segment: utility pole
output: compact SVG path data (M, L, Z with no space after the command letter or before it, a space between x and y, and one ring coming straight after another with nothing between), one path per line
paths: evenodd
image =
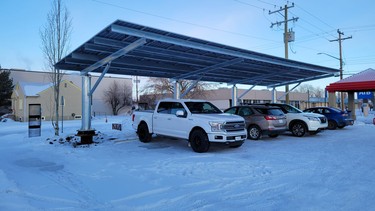
M275 25L279 25L284 24L284 39L285 55L285 59L288 59L288 43L294 41L294 33L292 30L288 31L288 23L289 21L293 21L294 22L298 20L298 16L297 18L294 17L290 19L288 19L288 9L294 7L294 3L293 2L291 6L285 5L283 9L282 6L280 9L273 11L269 11L269 15L275 13L279 13L282 11L284 11L284 21L278 21L275 23L271 23L271 28ZM289 104L289 85L286 85L285 87L285 91L286 95L285 94L286 103Z
M351 36L343 38L341 36L345 34L338 29L337 32L339 36L339 38L334 40L330 40L330 42L333 42L338 41L339 43L339 52L340 70L340 80L344 79L343 78L343 67L342 50L342 41L347 39L351 39L353 37ZM343 92L339 92L341 93L340 105L342 111L343 110L345 109L344 104L344 94Z

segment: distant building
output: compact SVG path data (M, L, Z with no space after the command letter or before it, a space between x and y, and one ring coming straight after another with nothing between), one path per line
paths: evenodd
M224 110L225 109L230 107L232 103L232 88L220 88L213 90L206 90L200 98L207 100L211 102L220 109ZM272 98L272 91L266 90L252 90L243 96L240 103L247 104L263 103L267 103L271 102ZM290 103L298 108L303 109L307 108L308 104L308 93L289 92ZM166 98L171 98L174 96L171 94L165 94L161 95L140 95L140 103L148 103L150 107L153 107L158 100ZM285 92L279 92L278 90L277 95L278 102L285 103ZM245 89L238 89L238 96L240 96L248 90Z
M232 89L228 88L221 88L216 90L207 90L205 95L207 100L211 102L221 109L225 109L231 106L232 102ZM268 90L252 90L244 95L243 94L248 90L244 89L238 89L237 95L238 97L242 95L241 99L239 103L247 104L264 103L270 103L272 100L272 91ZM289 94L290 104L298 108L304 109L307 105L308 99L308 93L290 92ZM285 92L277 91L277 97L276 95L277 102L285 103Z
M29 109L29 104L40 104L42 111L42 120L51 120L54 116L54 88L52 83L40 83L22 82L18 82L15 86L11 97L12 103L12 108L15 120L20 121L28 121ZM64 109L64 119L72 119L79 118L81 115L82 106L81 108L81 89L70 81L65 80L60 83L60 96L64 96L64 108L60 103L59 115L61 119L62 115L62 109Z
M125 84L132 88L133 88L132 78L130 76L126 77L117 77L105 76L102 80L98 86L93 94L92 103L92 116L103 115L111 115L112 111L111 107L105 103L104 98L106 90L116 81L120 84ZM47 84L51 82L50 76L51 72L31 71L22 70L14 69L9 69L11 73L10 76L13 80L13 84L22 83L32 83ZM71 82L81 90L82 84L82 79L80 75L76 74L71 74L68 72L66 72L63 77L63 81L64 80ZM120 114L129 112L131 110L131 106L128 106L120 111ZM98 79L98 76L92 76L91 83L93 87L95 83ZM81 104L81 93L77 103ZM80 109L76 114L81 113Z

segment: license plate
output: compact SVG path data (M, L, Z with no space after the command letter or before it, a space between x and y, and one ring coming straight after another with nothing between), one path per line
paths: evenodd
M241 138L242 137L238 136L236 137L235 138L236 142L237 141L241 140Z
M283 123L283 120L279 120L279 123Z

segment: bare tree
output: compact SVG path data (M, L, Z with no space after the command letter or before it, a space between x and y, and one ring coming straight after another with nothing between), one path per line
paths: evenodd
M308 94L312 97L324 97L324 90L319 87L315 87L310 84L303 84L301 85L296 88L296 92L305 93L310 93Z
M132 104L132 91L131 87L130 87L125 84L119 84L115 81L105 92L105 99L104 97L105 102L111 106L112 111L113 115L118 115L118 112L124 107Z
M149 95L152 94L162 96L169 95L173 95L174 93L174 88L173 84L169 79L165 78L149 78L147 85L143 89L143 94ZM204 98L205 96L205 90L211 89L216 87L217 86L213 83L203 82L198 82L192 90L185 95L185 98ZM184 80L180 80L176 83L179 83L180 87L180 92L182 93L186 91L192 84L193 86L194 81Z
M59 69L57 69L53 66L67 54L69 42L72 30L72 20L70 16L69 12L65 6L63 5L62 0L53 0L52 5L52 10L48 13L46 25L40 30L40 34L42 41L42 50L46 60L46 68L51 72L50 77L52 83L54 88L54 111L55 115L54 120L52 123L55 131L55 135L59 136L59 108L60 88L60 84L62 80L63 72Z

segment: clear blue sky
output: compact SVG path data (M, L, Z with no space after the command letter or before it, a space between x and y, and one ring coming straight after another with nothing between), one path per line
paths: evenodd
M70 12L73 19L73 32L70 47L71 52L109 24L118 19L178 33L280 57L284 57L283 30L283 25L270 28L271 23L284 20L280 14L269 14L269 10L276 10L288 2L283 0L136 0L65 0L64 2ZM339 61L326 55L318 55L319 52L329 54L335 57L339 57L339 43L330 41L338 38L337 28L346 34L342 37L352 36L354 38L343 41L344 74L353 74L369 68L375 68L375 2L371 0L351 1L336 0L332 1L318 0L313 1L297 0L289 2L294 2L295 6L289 10L289 18L298 17L298 22L288 24L295 32L296 41L290 44L289 59L335 68L339 69ZM46 17L51 5L51 0L0 0L0 65L4 68L13 68L33 70L44 70L44 60L41 50L40 28L46 23ZM323 87L339 79L331 78L308 83L316 86Z

